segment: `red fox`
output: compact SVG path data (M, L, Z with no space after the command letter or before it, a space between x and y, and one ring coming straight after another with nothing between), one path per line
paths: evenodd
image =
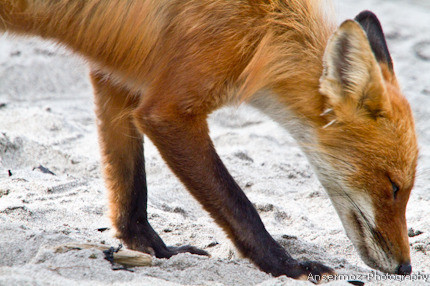
M381 26L375 15L367 10L336 28L334 19L325 10L323 1L310 0L83 0L0 0L0 30L52 39L86 57L90 62L103 164L110 202L110 217L119 237L127 247L164 258L183 252L206 255L206 251L191 246L167 247L148 222L147 207L147 189L143 150L143 135L147 136L156 146L169 167L223 229L241 253L265 272L300 279L313 275L331 274L334 270L317 262L298 261L288 254L267 232L256 210L229 173L216 152L208 132L207 117L214 110L228 104L248 103L266 113L290 132L298 142L332 201L350 239L366 264L385 272L407 275L412 272L405 214L407 202L414 183L418 152L413 116L409 104L401 93Z

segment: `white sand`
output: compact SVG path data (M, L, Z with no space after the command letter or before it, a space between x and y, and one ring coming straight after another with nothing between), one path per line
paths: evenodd
M99 233L98 228L108 227L106 190L100 173L99 154L90 86L84 61L77 58L62 50L35 39L13 39L2 36L0 40L0 107L0 142L0 285L159 285L286 285L310 285L310 282L298 282L285 277L275 278L260 271L245 259L239 258L224 234L171 173L151 143L147 141L145 147L149 188L149 211L151 223L167 244L191 244L205 249L212 254L211 258L180 254L168 260L154 260L154 266L126 271L113 271L101 252L96 250L74 251L61 254L53 252L52 247L66 242L120 244L109 231ZM290 136L278 126L260 114L246 107L225 109L215 113L210 120L211 134L220 155L234 177L257 207L267 228L294 257L320 261L336 269L339 273L351 275L371 275L371 271L359 258L348 239L330 202L305 159ZM349 0L336 2L340 20L353 17L364 9L370 9L377 13L385 29L399 79L415 113L421 149L418 177L408 207L407 215L409 227L424 233L410 239L414 273L430 274L430 259L426 252L430 252L430 191L428 175L430 160L430 6L426 1L388 0ZM392 281L377 281L374 277L369 285L398 285ZM46 174L34 168L43 165L56 175ZM413 285L425 284L425 276L418 281L400 284ZM337 281L330 284L343 286L347 282Z

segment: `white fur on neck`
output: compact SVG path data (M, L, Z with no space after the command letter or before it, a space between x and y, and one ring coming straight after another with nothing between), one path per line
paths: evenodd
M291 110L287 107L282 104L278 101L273 93L269 91L261 91L254 95L249 103L254 107L261 111L279 124L289 132L299 145L303 144L305 145L312 144L316 142L316 138L312 128L309 123L305 122L304 118L300 118Z

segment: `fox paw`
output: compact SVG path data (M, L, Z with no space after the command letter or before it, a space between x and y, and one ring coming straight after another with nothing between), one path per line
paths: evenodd
M299 280L305 280L317 284L321 282L326 279L326 280L330 277L328 276L332 276L336 275L336 273L333 269L322 264L318 262L312 261L306 261L302 262L299 262L299 272L301 272L297 277L293 277Z
M210 256L210 254L204 250L200 249L190 245L186 245L177 247L169 246L167 247L170 252L174 255L181 253L188 253L205 256Z

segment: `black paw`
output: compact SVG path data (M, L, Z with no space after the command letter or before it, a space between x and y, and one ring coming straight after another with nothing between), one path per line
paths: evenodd
M316 284L320 283L323 280L327 280L332 276L336 275L336 273L333 269L322 264L318 262L310 261L306 261L302 262L299 262L299 272L297 276L292 278L302 280L306 280Z
M210 256L210 254L204 250L188 245L184 245L186 246L181 246L177 247L169 246L167 247L169 251L173 253L172 255L175 255L181 253L188 253L205 256Z

